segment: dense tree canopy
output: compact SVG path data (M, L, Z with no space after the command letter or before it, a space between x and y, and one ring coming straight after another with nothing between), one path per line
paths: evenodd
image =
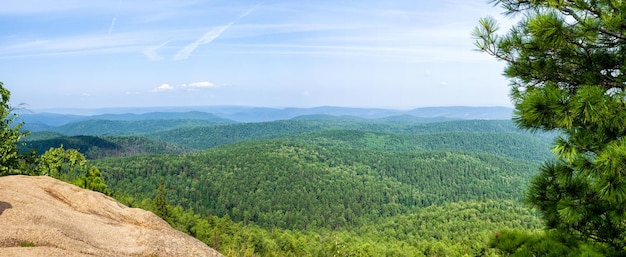
M492 2L504 9L506 14L518 18L519 22L504 35L497 35L498 24L493 18L481 19L474 33L477 48L507 63L504 73L511 81L511 96L516 108L514 119L518 126L532 130L558 131L562 136L556 140L552 149L558 160L546 163L532 183L528 195L529 202L541 212L547 228L571 239L599 243L616 255L626 255L626 138L626 12L626 2L611 0L501 0Z
M0 175L15 173L20 164L19 161L18 147L17 143L26 133L20 131L22 124L13 124L16 115L13 111L13 109L9 103L10 97L10 91L3 87L3 82L0 82Z

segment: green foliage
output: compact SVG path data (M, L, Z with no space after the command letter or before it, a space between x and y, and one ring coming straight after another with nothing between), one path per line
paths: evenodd
M560 236L554 239L559 243L568 244L564 240L576 239L579 244L583 245L590 241L607 247L612 255L626 255L626 183L624 177L626 166L626 82L626 25L626 2L605 0L591 1L583 0L537 1L501 0L494 2L506 10L508 14L522 16L521 20L504 36L497 36L497 24L492 18L482 19L474 34L478 48L506 62L505 75L511 79L511 95L516 108L514 120L519 127L532 130L557 131L563 135L557 139L552 150L557 157L556 161L546 163L532 183L528 195L528 201L541 212L547 228L557 232L545 234L549 237ZM568 245L569 250L576 249L576 245Z
M20 139L28 133L19 131L23 125L22 123L15 125L13 123L18 114L13 113L13 109L9 103L10 97L10 91L3 87L3 82L0 82L0 141L3 143L0 143L0 175L18 174L23 172L19 168L23 168L25 156L20 156L18 152L18 146L17 144Z
M36 174L43 175L59 178L63 175L69 177L79 177L75 173L86 168L86 159L81 153L74 149L65 150L62 146L57 148L51 148L41 155L39 162L36 168Z
M36 165L31 175L41 175L50 176L61 180L70 182L80 187L107 194L111 194L100 171L97 167L93 166L88 167L86 157L74 149L65 150L62 146L57 148L51 148L39 157L37 159Z
M80 176L72 182L74 184L86 189L107 194L110 194L110 190L109 190L99 169L95 166L91 166L87 169L86 173Z
M18 246L21 247L34 247L38 246L34 243L30 241L22 241L18 243Z
M560 235L553 231L532 233L518 230L503 230L496 233L490 241L490 247L495 248L499 254L513 257L536 256L552 256L556 257L565 256L586 256L590 257L595 256L597 257L614 255L605 251L601 246L590 243L582 243L566 238L566 235Z
M170 216L168 204L166 199L167 195L167 188L164 183L162 178L161 180L160 178L159 183L157 190L156 197L154 203L155 207L154 205L155 214L162 218L166 220L169 220Z

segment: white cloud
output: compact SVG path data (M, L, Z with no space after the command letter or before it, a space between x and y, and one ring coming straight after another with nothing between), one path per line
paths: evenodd
M174 86L165 83L160 86L153 89L152 92L178 91L195 91L205 89L215 88L218 86L208 81L204 81L202 82L195 82L187 84L182 84Z
M188 85L188 87L193 88L211 88L216 86L212 83L205 81L203 82L195 82Z
M165 83L153 89L152 92L159 92L172 91L176 89L168 84Z

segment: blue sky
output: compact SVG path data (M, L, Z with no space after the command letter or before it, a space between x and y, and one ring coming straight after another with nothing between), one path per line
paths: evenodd
M2 0L0 11L0 79L11 92L13 105L24 103L29 109L168 106L238 105L276 107L309 107L316 106L381 107L403 109L428 106L509 106L508 83L501 75L504 64L474 50L471 33L479 18L489 15L499 17L499 11L484 0L441 0L437 1L391 0L387 1L373 0L349 1L333 0L303 1L271 0L264 1L140 0Z

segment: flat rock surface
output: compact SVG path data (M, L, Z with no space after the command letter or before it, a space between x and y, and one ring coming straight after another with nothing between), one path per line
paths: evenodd
M157 257L176 256L223 256L200 241L188 235L173 229L162 219L150 212L140 209L128 207L103 194L87 190L49 177L8 176L0 178L0 256L62 256L66 257L77 256L144 256ZM22 247L26 244L35 245L31 247Z

